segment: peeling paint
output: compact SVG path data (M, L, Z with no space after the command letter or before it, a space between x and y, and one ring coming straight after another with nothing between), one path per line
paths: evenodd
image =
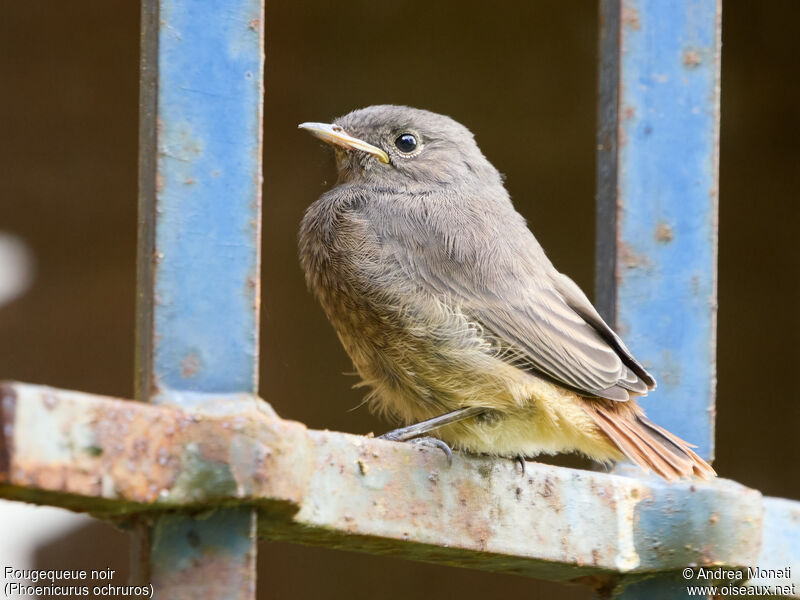
M0 443L10 467L10 482L0 488L0 496L52 503L117 518L122 514L183 510L207 510L208 506L250 505L259 507L261 534L275 539L405 555L410 558L564 580L610 572L641 572L678 568L691 560L703 564L749 564L756 552L761 520L761 495L721 479L712 485L687 482L668 484L588 471L576 471L528 461L526 477L521 477L515 461L455 455L452 467L442 470L440 451L334 432L312 431L251 404L242 404L239 414L204 412L197 400L193 414L169 405L149 405L23 384L4 385L3 432L36 426L26 443L9 446L5 435ZM699 553L704 544L686 544L687 535L691 541L722 536L735 542L713 544ZM44 448L38 441L39 434L54 438ZM102 452L88 452L87 440Z
M683 59L683 64L688 68L694 68L699 66L702 62L701 57L698 51L694 50L688 50L684 52Z
M674 232L671 226L664 222L660 222L656 228L655 235L655 239L660 242L665 243L671 242L674 238Z
M633 0L619 0L622 2L621 21L623 26L630 29L637 30L641 29L641 23L639 13Z

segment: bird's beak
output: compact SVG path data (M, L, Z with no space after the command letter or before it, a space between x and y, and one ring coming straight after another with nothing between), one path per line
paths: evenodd
M383 150L364 141L349 135L338 125L321 123L307 122L299 125L298 128L309 131L311 134L329 144L336 145L351 149L359 150L376 156L380 162L386 164L390 163L388 154Z

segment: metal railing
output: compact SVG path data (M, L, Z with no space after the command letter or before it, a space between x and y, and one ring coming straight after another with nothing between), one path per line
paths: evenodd
M788 580L757 579L761 585L796 586L778 592L800 598L800 503L768 498L731 481L674 483L530 463L523 477L511 462L459 455L449 469L442 454L361 436L308 429L303 424L281 419L257 395L263 68L263 0L226 0L211 7L191 0L144 0L142 16L137 402L11 382L3 384L0 406L0 497L60 506L133 525L137 582L152 584L158 598L254 598L257 536L590 585L600 593L645 598L685 596L685 569L705 566L794 568ZM662 381L658 393L644 403L650 416L677 434L698 443L701 456L713 459L720 30L720 0L601 0L600 126L598 140L598 307Z

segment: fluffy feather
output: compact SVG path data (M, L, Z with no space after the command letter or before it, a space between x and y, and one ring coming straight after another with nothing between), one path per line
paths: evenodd
M627 458L667 479L693 475L709 477L714 471L683 441L648 421L634 399L654 389L656 382L601 317L575 283L555 269L510 200L498 172L481 153L468 129L447 117L406 107L376 106L351 113L336 121L337 128L387 153L388 165L357 149L336 148L339 182L308 209L300 230L300 258L310 288L316 294L366 386L370 387L369 402L375 411L406 425L465 407L486 407L487 414L444 427L435 434L457 448L503 456L577 451L602 462ZM392 143L403 132L417 136L419 149L405 156Z

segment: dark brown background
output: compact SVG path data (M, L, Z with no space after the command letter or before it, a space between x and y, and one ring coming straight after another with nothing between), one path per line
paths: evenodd
M352 367L304 284L296 261L295 234L303 209L333 181L332 159L295 127L302 120L324 121L358 107L378 103L404 103L449 114L471 127L487 157L506 175L510 193L555 263L588 290L592 289L596 27L595 2L364 2L268 2L267 44L261 393L283 415L314 427L360 432L387 428L363 410L348 412L362 397L342 374ZM138 32L138 3L128 0L13 2L2 2L0 78L0 229L20 234L33 248L38 267L35 285L27 295L0 309L0 377L127 397L132 396L134 327ZM797 230L800 170L800 74L797 66L800 2L727 0L724 6L722 103L717 458L719 473L772 495L799 497L797 424L800 412L795 383L800 362ZM281 544L262 543L259 584L261 598L433 598L536 597L587 597L587 591L517 578ZM124 536L98 523L40 551L41 567L125 567Z

